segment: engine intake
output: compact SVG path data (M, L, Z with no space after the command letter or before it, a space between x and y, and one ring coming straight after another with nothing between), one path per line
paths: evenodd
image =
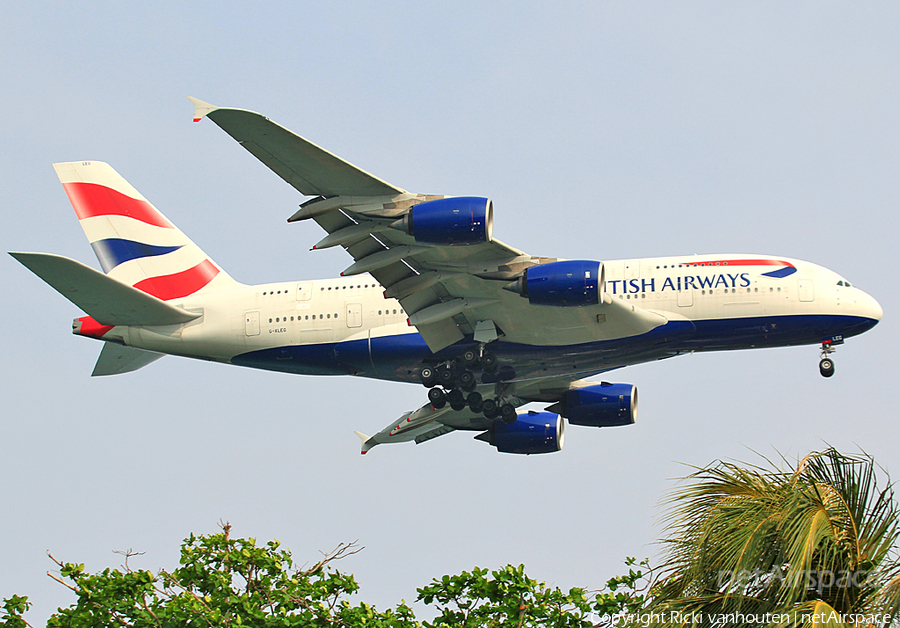
M496 447L498 451L504 453L529 454L550 453L559 451L563 448L565 423L559 415L553 413L530 411L526 414L520 414L514 423L508 424L498 420L492 425L490 430L475 437Z
M451 197L424 202L413 206L407 214L391 225L406 232L414 237L417 242L438 245L467 245L492 241L493 213L493 205L490 199L478 197Z
M599 304L605 288L605 270L602 262L582 260L567 260L528 267L521 277L504 287L527 298L531 304L561 307L581 307Z
M570 424L600 427L625 426L635 423L637 412L637 387L631 384L614 384L604 383L571 389L566 392L561 404L561 414L567 418Z

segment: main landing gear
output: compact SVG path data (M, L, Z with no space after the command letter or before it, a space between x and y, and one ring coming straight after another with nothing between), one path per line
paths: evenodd
M822 376L827 378L833 376L835 369L834 360L829 356L837 350L834 347L835 344L842 344L842 340L826 340L822 342L820 355L819 370Z
M435 409L442 408L449 403L452 410L459 411L467 408L473 413L482 414L489 419L499 417L508 424L515 423L517 416L515 406L503 402L498 398L484 399L481 393L474 390L477 385L477 379L473 369L478 369L488 373L495 373L498 368L498 360L493 353L479 349L465 350L457 359L444 362L436 366L425 366L419 372L421 383L429 389L428 400Z

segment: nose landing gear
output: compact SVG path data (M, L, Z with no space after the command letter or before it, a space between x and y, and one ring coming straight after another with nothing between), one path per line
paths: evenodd
M843 340L840 338L832 339L823 340L821 347L819 370L822 376L827 378L833 376L835 369L834 360L829 356L836 351L833 345L842 344Z

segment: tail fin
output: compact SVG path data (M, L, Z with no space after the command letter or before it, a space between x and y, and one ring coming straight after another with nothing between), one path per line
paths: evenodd
M111 277L164 301L231 288L238 284L109 165L102 162L70 162L53 165L74 208L83 229L104 271Z

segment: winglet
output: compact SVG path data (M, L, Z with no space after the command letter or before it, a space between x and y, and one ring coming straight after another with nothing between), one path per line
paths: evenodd
M195 122L199 122L204 117L219 108L208 103L193 97L187 96L188 100L195 106L195 110L193 120Z
M361 455L365 455L369 450L378 444L377 442L372 439L367 435L359 431L355 431L355 434L361 439L362 443L361 451ZM372 440L371 444L368 443Z

